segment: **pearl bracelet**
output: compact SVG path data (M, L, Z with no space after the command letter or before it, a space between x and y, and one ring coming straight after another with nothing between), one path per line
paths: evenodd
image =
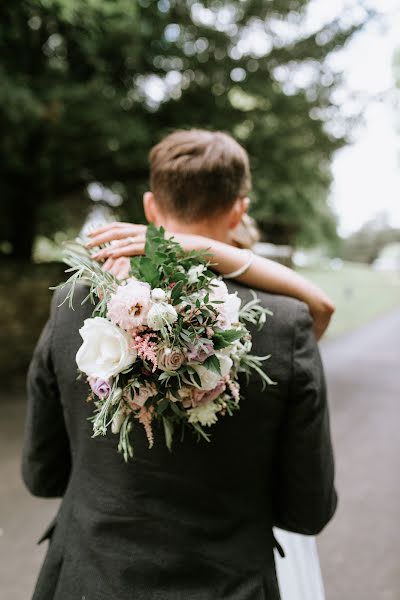
M241 267L237 270L233 272L227 274L222 276L226 279L234 279L240 276L246 272L249 269L253 262L254 258L254 254L252 250L249 249L245 249L247 250L243 250L248 254L249 257L247 262Z

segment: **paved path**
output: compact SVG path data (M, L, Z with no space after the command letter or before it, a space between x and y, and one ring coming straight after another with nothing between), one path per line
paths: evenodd
M3 392L0 402L1 417L0 422L0 600L29 600L32 594L34 583L45 553L46 543L38 546L36 542L56 511L59 500L44 500L30 496L22 484L19 473L20 467L21 442L25 409L23 399L24 393L7 395Z
M329 384L332 413L332 427L336 450L338 487L340 495L340 503L337 515L332 523L320 537L319 547L328 600L400 600L400 360L400 312L395 312L354 333L323 345L323 351ZM24 489L19 478L19 462L24 406L20 395L8 396L2 393L0 428L0 600L28 600L45 550L45 544L38 547L35 543L55 511L58 501L32 498Z
M351 334L323 345L323 353L328 378L332 415L332 428L336 452L337 478L340 499L337 515L321 536L319 546L328 600L400 600L400 312L396 311Z

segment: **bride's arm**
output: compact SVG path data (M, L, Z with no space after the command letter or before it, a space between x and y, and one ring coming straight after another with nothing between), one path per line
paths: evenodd
M330 298L317 286L293 270L278 263L255 254L252 262L242 275L235 277L236 280L246 284L247 286L300 299L308 305L314 321L314 329L317 339L321 337L327 328L335 308ZM193 240L193 245L198 249L210 249L214 266L221 275L232 273L238 270L248 262L248 252L233 246L207 238L203 238L199 240ZM179 235L174 236L179 240Z
M235 278L249 286L271 292L290 296L300 299L308 305L314 321L314 330L317 338L320 338L328 326L335 308L329 297L318 287L294 271L274 261L255 255L250 267L241 275ZM142 254L144 250L145 232L145 226L141 226L120 223L106 226L95 231L91 235L92 240L88 246L93 247L116 239L120 240L116 245L100 250L95 256L98 260L109 259L107 268L113 269L113 261L120 257ZM193 250L208 250L215 269L222 275L232 273L240 269L248 260L248 251L212 239L197 235L174 233L173 237L179 242L186 251ZM118 268L114 268L114 273L117 274Z

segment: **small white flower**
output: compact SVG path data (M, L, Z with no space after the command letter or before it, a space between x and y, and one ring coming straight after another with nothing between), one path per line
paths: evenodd
M201 265L193 265L188 271L188 284L191 285L196 283L199 281L199 277L206 269L205 265L199 264Z
M191 409L188 409L189 419L187 420L191 423L199 423L203 426L210 426L216 423L218 419L217 414L219 410L219 406L212 401L207 403Z
M177 320L178 316L175 308L171 305L164 302L158 302L153 304L148 313L147 318L147 323L150 328L157 331L162 329L163 327L168 326L172 324Z
M108 380L120 373L134 363L137 357L137 353L135 349L130 346L132 339L126 332L106 319L99 317L85 319L83 327L78 330L82 338L83 342L76 355L76 360L78 368L90 377Z
M154 302L163 302L167 299L167 295L165 291L163 289L159 288L154 288L151 293L151 297Z

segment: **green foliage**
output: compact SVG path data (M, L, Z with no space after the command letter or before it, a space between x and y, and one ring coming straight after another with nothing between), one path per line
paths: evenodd
M150 224L147 229L146 235L145 252L145 256L137 256L131 259L131 273L140 280L145 281L152 287L158 287L163 288L170 283L174 284L171 296L174 304L178 304L183 287L188 281L186 271L192 266L202 264L206 267L208 264L205 251L192 252L185 254L181 246L172 238L165 238L165 228L158 229L154 226Z
M222 17L220 1L206 1L203 5L187 0L26 0L0 5L0 122L3 130L0 145L0 181L2 200L0 240L8 240L16 257L29 258L34 235L38 232L49 234L61 228L74 210L81 217L89 203L85 190L90 181L99 181L122 194L125 201L121 217L142 221L141 196L147 185L147 152L171 128L197 126L231 131L251 154L254 180L254 213L271 240L278 230L283 241L314 240L335 228L325 200L330 180L329 161L333 152L345 142L346 127L336 136L327 133L324 123L326 114L332 121L338 116L330 96L338 81L325 60L333 50L344 45L355 29L349 17L329 23L307 34L301 25L309 0L231 0ZM314 71L311 84L293 86L291 74L301 67ZM248 45L254 30L266 33L264 52ZM150 96L150 83L165 91L161 97ZM288 31L286 38L276 32L283 27Z

